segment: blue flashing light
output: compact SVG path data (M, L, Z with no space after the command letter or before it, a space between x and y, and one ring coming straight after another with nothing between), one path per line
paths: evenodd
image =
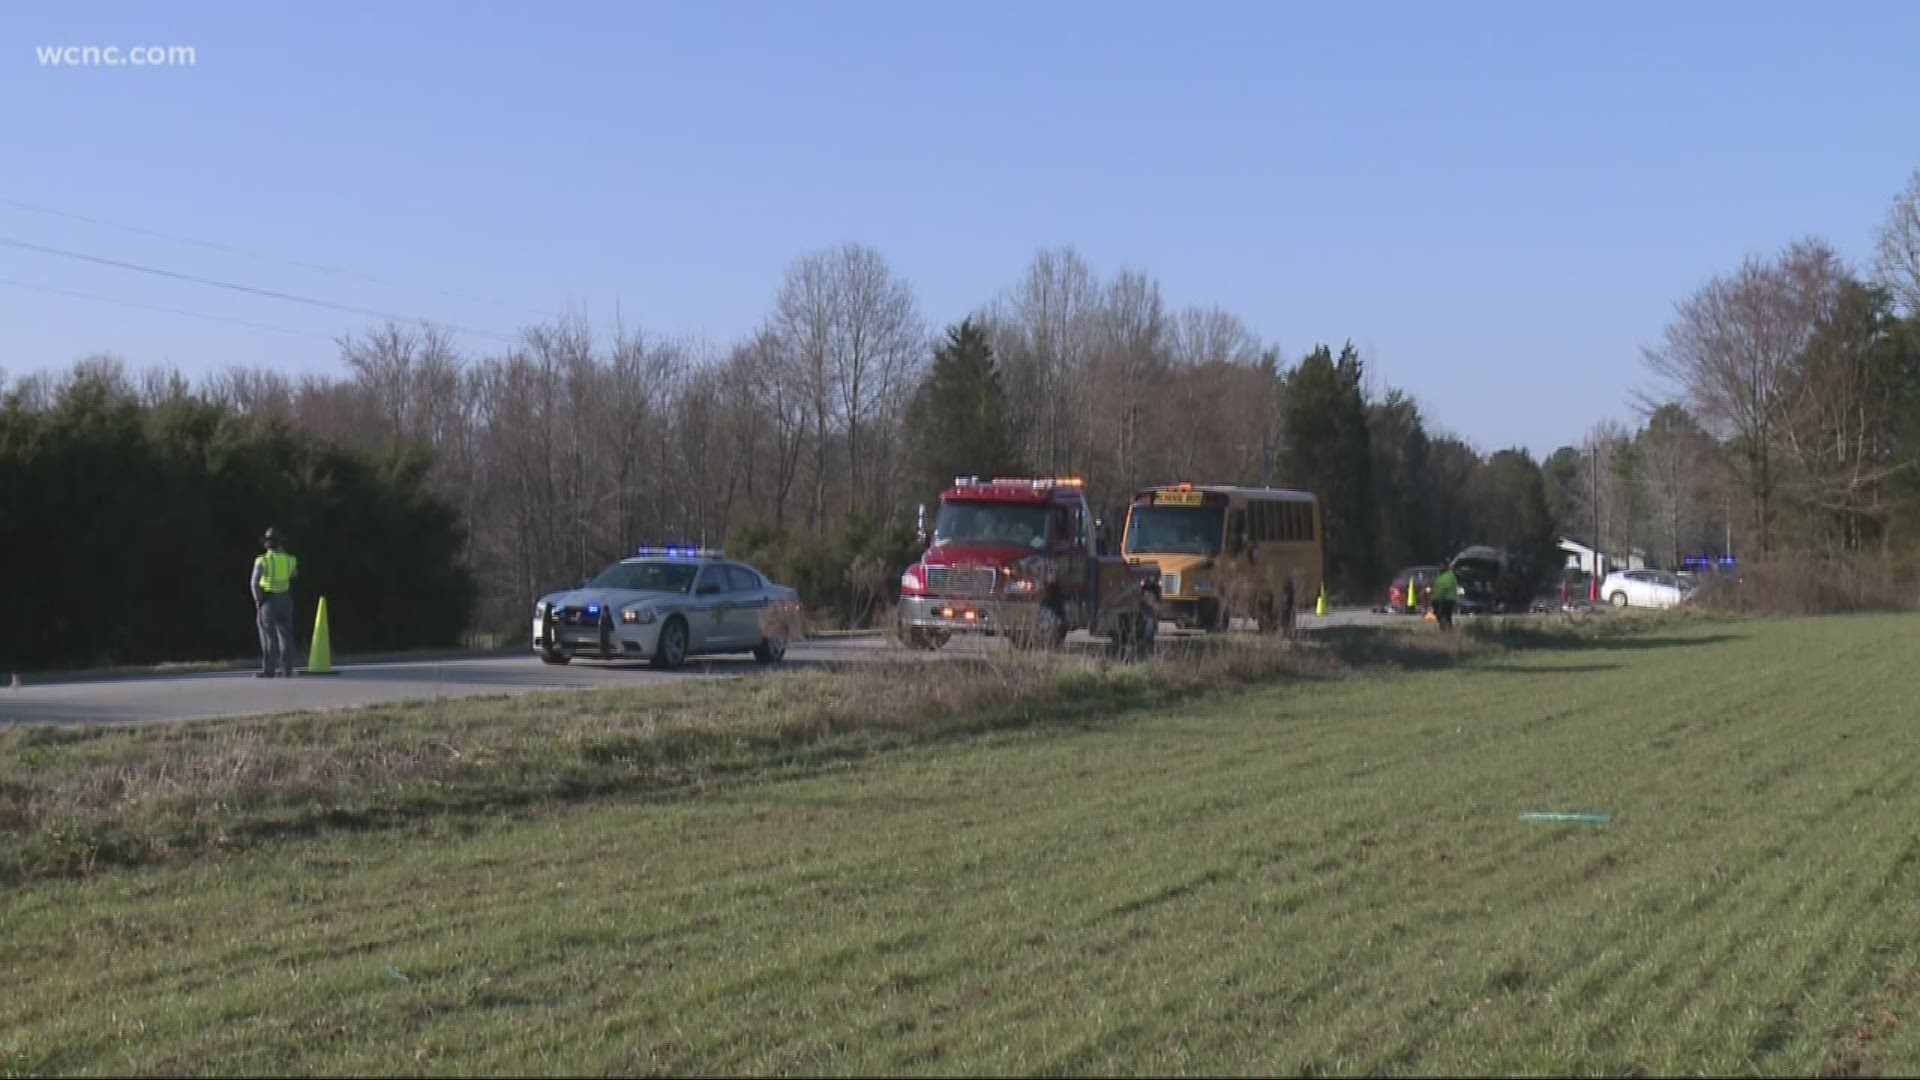
M599 605L596 603L590 603L586 608L586 614L591 617L597 617L599 610Z
M719 549L703 548L692 546L671 545L665 546L654 546L648 545L639 547L636 551L636 555L642 557L697 558L724 558L724 553Z
M1682 560L1682 566L1687 568L1710 569L1717 566L1722 568L1735 566L1737 562L1736 556L1729 554L1722 554L1715 556L1701 554L1685 556Z

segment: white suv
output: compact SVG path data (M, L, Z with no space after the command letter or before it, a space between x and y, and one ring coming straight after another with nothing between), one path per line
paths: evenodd
M1671 572L1655 570L1614 571L1605 578L1599 591L1600 597L1615 607L1671 608L1685 602L1692 595L1693 587Z

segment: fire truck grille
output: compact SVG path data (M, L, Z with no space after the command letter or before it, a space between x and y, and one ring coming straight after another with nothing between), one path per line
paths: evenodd
M994 586L996 574L992 567L929 567L927 584L929 591L943 594L973 597L984 597L990 595Z

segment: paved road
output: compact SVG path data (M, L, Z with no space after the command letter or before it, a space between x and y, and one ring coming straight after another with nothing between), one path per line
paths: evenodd
M398 701L477 696L572 688L643 685L677 679L749 676L778 668L834 666L840 664L904 659L930 661L1007 648L998 640L959 637L936 654L910 652L879 636L819 639L791 647L785 664L765 667L744 656L692 661L678 673L656 672L643 663L576 662L565 666L544 665L531 655L483 659L398 662L341 666L336 676L262 680L247 673L207 673L81 681L0 689L0 722L150 722L344 708ZM1411 624L1405 616L1380 616L1357 609L1301 618L1304 631L1330 625ZM1069 646L1094 647L1094 640L1079 632L1069 637Z

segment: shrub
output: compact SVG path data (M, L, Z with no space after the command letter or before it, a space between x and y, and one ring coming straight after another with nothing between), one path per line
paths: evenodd
M1832 557L1772 557L1744 565L1736 572L1707 579L1694 595L1694 603L1705 610L1752 615L1811 615L1910 610L1915 606L1914 576L1881 556Z

